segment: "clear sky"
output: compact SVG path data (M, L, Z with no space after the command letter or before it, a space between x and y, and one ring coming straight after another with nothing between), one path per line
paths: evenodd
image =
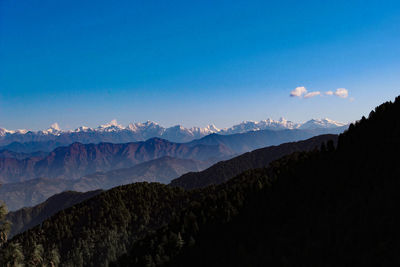
M368 113L375 106L400 94L400 1L340 1L248 1L159 1L146 0L140 1L0 0L0 127L11 129L23 128L34 129L46 128L55 121L63 128L69 129L84 125L93 127L114 119L125 125L131 122L155 121L165 126L181 124L187 127L214 124L218 127L226 127L245 120L277 119L282 116L290 120L302 122L309 119L326 117L343 122L353 121ZM313 97L291 97L289 93L297 87L305 87L308 92L321 92ZM347 88L348 98L324 95L328 91L336 92L336 88Z

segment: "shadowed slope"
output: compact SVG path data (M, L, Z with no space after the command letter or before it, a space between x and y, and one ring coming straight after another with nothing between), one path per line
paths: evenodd
M272 161L289 154L300 151L309 151L319 147L324 142L331 140L336 143L337 139L337 135L322 135L302 141L282 144L278 146L272 146L252 151L226 161L222 161L217 163L205 170L200 172L192 172L185 174L178 178L171 181L170 186L179 186L188 189L199 188L214 184L219 184L224 182L247 170L252 169L265 167Z

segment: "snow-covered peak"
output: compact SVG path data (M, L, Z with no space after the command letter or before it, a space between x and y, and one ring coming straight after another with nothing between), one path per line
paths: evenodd
M207 125L205 129L204 127L204 130L211 133L215 133L220 131L221 130L217 128L214 124L209 124L211 125Z
M117 131L124 129L125 128L121 125L119 125L116 119L113 119L112 121L106 124L102 125L101 125L98 127L97 128L98 131L110 132Z
M57 122L56 122L52 124L48 129L36 132L40 135L60 135L62 132ZM21 134L27 133L25 132L21 132Z
M133 132L154 131L158 131L164 129L156 123L151 121L147 121L143 123L131 123L125 128Z
M8 135L17 134L25 134L29 131L25 129L9 130L4 128L0 128L0 137L3 137L7 135L8 133Z
M61 132L61 130L57 122L54 123L46 130L42 132L50 133L49 134L53 133L53 134Z
M309 129L328 128L332 128L341 127L346 125L345 123L337 122L327 118L323 118L325 119L312 119L302 124L299 128L300 129Z
M143 123L141 123L141 125L148 126L158 126L159 124L155 122L149 120Z
M128 123L127 129L133 131L135 131L137 128L136 124L130 123L129 125Z
M10 131L10 133L25 134L29 132L28 130L24 129L18 129L14 131Z
M50 129L52 129L56 131L61 131L61 130L58 123L57 122L53 123L50 127Z
M83 126L79 127L72 132L84 132L93 131L93 129L86 126Z
M239 124L233 126L229 128L225 128L219 132L226 134L243 133L248 131L267 130L275 130L290 129L294 129L299 128L300 124L289 121L282 117L278 120L277 121L270 118L256 122L257 121L245 121Z
M0 128L0 135L1 137L7 135L5 134L10 134L14 133L14 131L8 130L4 128Z
M99 126L103 128L116 127L120 126L117 121L118 120L115 119L111 120L109 123Z

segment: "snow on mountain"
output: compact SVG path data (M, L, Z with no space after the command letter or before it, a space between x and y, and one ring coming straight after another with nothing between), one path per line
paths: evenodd
M150 121L142 123L131 123L125 127L119 124L115 119L108 123L101 125L96 128L91 128L82 126L74 130L61 130L57 123L52 124L47 130L34 131L22 130L16 130L14 131L0 128L0 145L6 145L13 142L26 142L56 140L60 137L65 143L78 142L121 142L126 142L143 141L154 137L163 138L175 142L188 142L205 136L214 133L225 135L230 134L242 133L250 131L267 130L300 129L318 129L322 128L331 129L338 127L342 127L348 124L338 122L328 119L313 119L303 123L298 123L286 120L284 117L277 120L269 119L258 121L245 121L229 128L219 129L214 125L209 125L203 128L199 127L186 128L180 125L178 125L166 128L154 122Z
M325 128L329 129L331 128L342 127L346 125L345 123L342 123L331 120L327 118L323 119L312 119L302 124L299 128L300 129L314 129Z
M86 132L93 131L93 129L86 126L82 126L78 128L71 132L78 132L76 133L81 132Z
M37 132L45 135L57 135L57 136L61 134L62 132L62 131L59 126L57 122L53 123L47 130L39 131Z
M140 123L131 123L127 126L126 130L128 130L140 135L141 135L145 140L147 136L156 137L160 136L165 130L165 128L156 123L151 121L146 121L148 122Z
M193 127L189 129L194 135L202 135L204 136L209 134L216 133L220 132L220 128L219 130L215 125L209 125L204 128L197 127Z
M100 126L96 128L97 131L104 132L114 132L119 131L124 129L124 127L123 126L118 124L117 121L118 120L113 119L112 121L106 124Z
M11 131L4 128L0 128L0 137L3 137L7 134L11 134L15 131Z
M24 129L13 130L9 130L4 128L0 128L0 137L3 137L7 135L16 134L25 134L29 131Z
M52 124L50 128L56 131L61 131L61 130L57 122L56 122Z
M281 118L277 121L271 119L263 120L262 120L258 122L252 121L245 121L237 125L235 125L230 128L222 129L219 133L225 134L229 134L242 133L250 131L265 130L276 130L291 129L295 129L299 128L301 124L288 121L284 118Z

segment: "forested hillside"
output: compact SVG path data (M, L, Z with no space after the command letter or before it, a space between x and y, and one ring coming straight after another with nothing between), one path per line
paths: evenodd
M137 183L112 189L81 203L61 211L38 226L34 228L16 236L2 248L0 259L0 265L14 261L12 256L16 253L16 247L21 245L20 254L24 255L24 260L18 261L27 263L35 254L35 247L43 248L42 258L47 258L47 252L56 251L62 266L107 266L108 262L114 260L129 248L137 240L153 230L162 226L178 213L189 202L188 193L181 189L155 183Z

